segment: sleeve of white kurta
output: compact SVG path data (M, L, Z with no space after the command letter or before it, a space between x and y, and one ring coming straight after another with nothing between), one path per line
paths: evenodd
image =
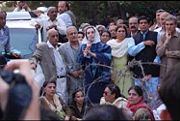
M61 19L65 22L66 26L67 27L72 25L72 21L70 16L66 13L62 13L64 14L60 14L57 18L57 19Z
M58 18L58 23L57 28L60 34L65 35L66 35L66 25L64 21L60 18Z

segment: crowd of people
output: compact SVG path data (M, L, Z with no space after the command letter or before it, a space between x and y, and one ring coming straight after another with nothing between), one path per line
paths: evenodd
M180 86L179 82L180 58L180 29L177 25L177 18L167 11L160 9L156 11L156 20L154 24L150 26L150 19L146 16L133 16L128 19L128 25L125 24L123 19L119 19L115 21L110 22L108 26L102 25L91 25L88 23L84 23L78 28L76 24L76 18L71 10L67 1L59 1L57 7L53 6L46 9L39 8L33 12L24 1L18 1L18 7L13 11L17 12L28 11L36 15L37 19L33 19L31 24L37 28L42 28L43 36L43 42L37 44L36 49L32 57L27 60L14 60L8 61L4 55L0 55L0 119L47 120L139 120L176 120L180 119L178 104L180 100L180 94L178 90ZM6 26L6 11L0 11L0 51L2 52L15 54L10 50L9 33L8 26ZM38 64L41 66L44 79L43 85L37 84L40 80L36 80L33 73L35 72Z

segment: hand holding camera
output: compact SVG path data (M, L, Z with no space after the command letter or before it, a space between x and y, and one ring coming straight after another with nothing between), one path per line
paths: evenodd
M0 105L3 112L6 111L5 114L10 117L18 120L23 110L26 110L26 112L23 119L26 120L32 118L30 119L34 119L39 120L40 118L39 95L40 89L34 80L32 75L31 72L31 65L29 61L27 60L22 60L24 59L20 60L15 60L9 61L1 72L5 72L4 73L8 79L9 77L9 73L10 74L12 78L9 79L12 82L8 83L5 82L8 82L4 79L1 79L0 77L0 85L4 87L5 88L0 88L0 92L3 92L3 94L0 93ZM13 73L17 68L19 70L19 74ZM11 104L11 107L7 108L7 104L8 105ZM4 120L5 119L10 119L5 115ZM19 92L21 89L23 93L19 93ZM13 113L9 113L12 112L13 108L15 108L14 109ZM13 115L16 114L17 112L17 115ZM5 94L7 95L2 95ZM22 102L23 100L23 104Z

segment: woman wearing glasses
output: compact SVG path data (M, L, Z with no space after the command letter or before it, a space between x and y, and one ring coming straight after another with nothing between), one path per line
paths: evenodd
M126 108L127 104L127 100L121 93L120 89L117 85L113 84L108 84L110 85L107 85L104 91L103 97L101 99L100 104L110 104L114 105L119 108Z

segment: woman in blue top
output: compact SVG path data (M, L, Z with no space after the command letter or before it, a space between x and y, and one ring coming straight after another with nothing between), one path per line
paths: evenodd
M99 34L97 30L94 26L88 26L86 30L84 39L83 39L81 47L78 58L78 63L80 63L84 68L85 74L85 78L84 83L86 95L88 92L88 96L91 102L94 103L99 103L101 98L103 94L103 91L105 87L111 80L110 71L111 58L111 47L101 42ZM100 65L104 65L105 66L100 66ZM92 85L92 86L89 85L93 84ZM89 92L88 90L89 88Z

